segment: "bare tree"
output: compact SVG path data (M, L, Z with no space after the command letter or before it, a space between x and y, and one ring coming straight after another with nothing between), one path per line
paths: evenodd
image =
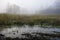
M13 5L8 6L7 13L20 13L20 7L15 4Z

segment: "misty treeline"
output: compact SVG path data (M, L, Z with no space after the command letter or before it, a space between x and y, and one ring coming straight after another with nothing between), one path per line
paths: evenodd
M7 9L7 13L0 13L0 25L25 25L25 24L33 26L31 25L39 25L43 26L44 25L45 26L46 25L50 26L48 25L56 26L60 26L60 15L29 15L31 16L24 15L20 15L20 11L20 7L16 5L9 5ZM18 12L19 14L19 15L17 14Z
M31 26L34 25L39 25L43 26L44 25L45 26L46 25L59 26L60 26L60 16L58 15L33 15L29 16L23 15L11 14L0 14L0 25L25 25L26 24Z

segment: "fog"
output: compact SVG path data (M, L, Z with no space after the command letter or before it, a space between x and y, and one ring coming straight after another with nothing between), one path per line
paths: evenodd
M54 4L54 5L49 7L44 10L40 11L43 15L44 13L47 14L60 14L60 0L56 0Z
M36 13L40 13L38 14L43 13L52 13L50 14L55 13L60 13L59 10L60 12L60 7L59 3L60 5L60 0L0 0L0 12L5 13L3 12L7 12L7 10L8 10L10 6L15 5L20 7L20 11L17 13L29 13L27 14L31 13L29 14ZM15 9L15 11L16 11L16 10ZM52 11L51 12L51 10L52 10Z

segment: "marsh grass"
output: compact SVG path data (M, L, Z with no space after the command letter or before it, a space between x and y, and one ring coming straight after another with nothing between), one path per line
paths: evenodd
M60 15L29 15L31 16L24 15L12 14L6 14L8 13L4 14L5 13L1 14L0 15L0 28L3 24L3 26L7 26L8 24L8 26L13 25L20 25L20 26L25 24L28 25L32 26L35 25L40 25L42 27L46 26L45 27L52 25L50 26L55 27L60 27Z

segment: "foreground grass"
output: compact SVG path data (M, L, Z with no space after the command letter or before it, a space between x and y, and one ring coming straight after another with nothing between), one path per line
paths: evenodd
M52 25L53 27L57 27L55 26L60 27L60 15L33 15L29 16L23 15L11 14L0 14L0 25L24 25L25 24L33 26L31 25L39 25L44 26L48 25L46 26Z

